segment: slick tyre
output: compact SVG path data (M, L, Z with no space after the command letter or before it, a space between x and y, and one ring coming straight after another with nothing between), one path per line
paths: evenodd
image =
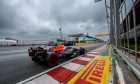
M28 52L29 56L32 56L32 50L30 49L28 49Z
M86 53L86 50L83 48L80 49L80 54L82 55Z
M50 54L50 56L48 58L48 65L51 66L56 66L58 64L59 60L59 56L55 53L54 54Z

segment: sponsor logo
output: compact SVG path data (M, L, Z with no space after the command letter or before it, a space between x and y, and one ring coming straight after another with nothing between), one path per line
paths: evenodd
M73 79L69 81L68 84L107 84L107 80L109 76L109 65L110 61L109 58L111 57L107 56L97 56L87 65L76 75L72 78Z
M101 81L101 77L102 79L103 72L105 65L105 60L96 60L90 65L92 66L88 68L86 72L82 75L80 79L84 80L91 83L96 83L94 82L100 83Z
M57 53L63 53L65 51L57 51Z

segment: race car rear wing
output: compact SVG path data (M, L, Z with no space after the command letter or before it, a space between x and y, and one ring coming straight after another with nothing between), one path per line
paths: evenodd
M30 47L30 49L28 49L28 52L29 56L36 56L38 54L45 54L47 51L48 50L40 47L34 48Z

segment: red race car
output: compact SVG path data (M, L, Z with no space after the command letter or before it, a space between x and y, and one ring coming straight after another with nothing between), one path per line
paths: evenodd
M51 48L48 50L40 47L34 48L30 47L32 48L28 49L28 52L30 59L31 60L35 62L43 61L49 65L50 66L54 66L58 64L58 62L66 59L80 55L82 55L86 53L87 51L83 48L80 47L80 49L73 48L64 46L65 45L58 45L58 46Z

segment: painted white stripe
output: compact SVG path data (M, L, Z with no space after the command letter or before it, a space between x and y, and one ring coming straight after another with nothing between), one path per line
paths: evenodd
M95 52L90 52L93 53L99 53L97 52L93 51Z
M80 60L89 61L93 60L92 59L84 57L81 57L77 59L79 59Z
M71 63L66 64L61 67L65 67L64 68L77 72L78 72L85 66L83 65L82 65L70 62ZM82 68L81 69L81 67L82 67Z
M60 82L58 82L58 81L54 79L50 76L46 74L45 74L41 76L40 77L33 80L27 83L24 84L60 84Z
M84 65L78 68L80 69L76 70L79 72L84 68Z
M92 54L87 54L85 55L92 56L97 56Z
M125 84L125 83L122 70L119 66L117 61L115 61L116 65L116 69L119 77L120 84Z
M93 51L89 51L91 52L95 52L97 50L91 50Z

